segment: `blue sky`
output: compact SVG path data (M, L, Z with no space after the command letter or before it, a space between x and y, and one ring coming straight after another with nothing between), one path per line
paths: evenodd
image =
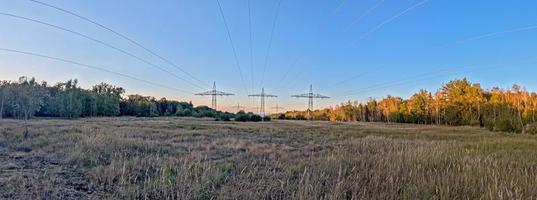
M278 0L251 0L253 65L250 65L248 0L220 0L237 53L242 73L242 81L216 0L109 1L105 0L77 1L42 0L47 3L75 12L107 26L135 40L173 62L207 84L217 81L217 88L237 95L218 99L220 109L239 103L250 108L258 105L258 100L246 97L248 93L259 93L263 86L268 93L277 94L280 98L267 100L267 108L278 104L289 109L306 109L307 99L293 99L289 95L307 92L310 83L320 93L334 98L316 102L316 108L325 107L349 100L363 101L369 97L381 98L389 94L405 97L422 88L434 91L450 79L465 77L486 87L498 86L506 88L516 83L535 91L537 37L537 1L387 0L381 2L377 0L282 0L269 53L267 53L274 18L277 10ZM30 76L53 83L77 77L84 88L102 81L125 87L128 92L180 100L191 100L196 104L210 105L210 98L192 95L203 91L139 61L99 44L76 35L31 22L0 15L0 47L33 52L77 61L81 63L95 65L150 81L188 91L184 93L154 86L117 76L60 62L0 51L0 79L14 80L23 75ZM194 82L178 70L119 37L96 26L67 14L24 0L2 0L0 12L19 15L75 30L123 49ZM266 61L265 79L261 81Z

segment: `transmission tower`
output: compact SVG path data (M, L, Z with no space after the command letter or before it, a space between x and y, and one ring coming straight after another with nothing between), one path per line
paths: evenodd
M277 114L278 112L278 110L281 109L286 109L283 107L279 107L277 103L276 102L276 106L275 107L271 107L273 110L274 108Z
M261 102L260 105L260 112L259 110L260 115L265 116L265 98L276 97L278 97L275 95L267 94L264 92L264 88L262 88L262 90L260 94L256 94L248 95L250 97L259 97Z
M240 106L240 103L237 103L237 105L232 107L233 108L235 108L238 113L241 109L242 110L247 108L244 106Z
M209 91L204 92L195 94L195 95L206 96L212 96L212 108L215 110L217 110L217 96L226 96L235 95L231 93L228 93L216 90L216 85L214 81L213 83L213 89Z
M301 94L297 95L293 95L290 97L301 98L308 98L308 108L309 112L313 111L313 99L318 98L322 99L325 98L330 98L330 97L319 94L317 94L313 93L312 86L310 83L310 88L309 93Z

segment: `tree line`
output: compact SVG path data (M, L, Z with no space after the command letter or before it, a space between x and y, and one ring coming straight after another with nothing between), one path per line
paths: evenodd
M125 95L125 89L105 83L95 85L89 89L83 89L79 87L76 79L51 85L46 82L39 82L34 78L20 77L18 81L0 81L0 118L28 119L32 117L53 117L72 118L89 117L112 116L130 116L147 117L170 116L210 117L220 120L230 120L235 118L235 114L217 111L206 106L199 106L195 107L191 102L181 102L162 98L157 100L153 97L138 95Z
M291 111L273 117L285 119L303 120L307 119L337 121L389 122L425 124L452 125L465 125L485 127L494 131L519 132L537 133L537 115L537 93L528 91L523 87L516 85L509 89L503 89L496 87L489 89L484 89L477 83L472 83L465 79L459 79L448 82L434 93L422 89L407 99L391 95L379 100L370 98L367 102L346 102L334 107L312 111Z

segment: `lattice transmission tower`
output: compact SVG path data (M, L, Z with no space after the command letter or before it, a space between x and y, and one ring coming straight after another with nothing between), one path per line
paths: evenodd
M245 106L241 106L240 103L238 103L236 104L238 105L231 107L237 110L235 111L238 112L247 108Z
M194 94L196 95L205 96L211 96L212 98L212 108L215 110L217 110L217 96L230 96L235 94L229 93L228 93L216 90L216 86L215 82L213 82L213 86L212 90L204 92Z
M293 95L290 97L301 98L308 98L308 110L309 112L313 111L314 105L313 107L313 103L314 99L319 99L330 98L330 97L319 94L317 94L313 93L312 85L310 83L310 88L309 93L301 94L297 95Z
M260 94L256 94L248 95L250 97L259 97L261 102L260 103L260 109L259 113L260 115L265 116L265 98L277 97L276 95L268 94L264 92L264 88L262 88L262 90Z

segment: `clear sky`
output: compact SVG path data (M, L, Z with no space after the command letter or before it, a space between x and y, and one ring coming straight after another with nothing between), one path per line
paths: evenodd
M389 94L405 97L422 88L434 91L450 79L465 77L486 87L498 86L507 88L516 83L525 86L529 90L536 91L537 57L537 1L526 0L512 1L488 0L465 1L461 0L282 0L278 11L278 0L250 0L253 56L250 56L250 38L248 0L220 0L236 51L241 71L237 67L224 23L216 0L159 0L155 1L99 0L41 0L47 3L72 11L102 24L133 39L176 64L209 86L215 80L219 89L237 95L218 99L220 109L239 103L250 108L258 106L258 100L246 97L251 93L259 93L263 86L268 93L279 95L276 99L267 99L267 108L278 104L289 109L306 109L307 99L293 99L289 95L307 92L311 83L317 92L334 98L316 101L315 107L325 107L349 100L363 101L369 97L381 98ZM0 14L0 47L54 56L96 66L187 91L183 93L114 75L61 62L0 51L0 79L16 80L21 75L31 76L54 83L76 77L85 89L101 81L125 87L127 92L179 100L192 100L194 104L210 105L210 97L193 96L193 93L211 89L204 84L202 89L190 85L166 73L103 45L77 35L32 22ZM0 12L35 19L73 30L127 51L195 83L202 85L175 68L127 41L101 28L72 16L26 0L1 0Z

